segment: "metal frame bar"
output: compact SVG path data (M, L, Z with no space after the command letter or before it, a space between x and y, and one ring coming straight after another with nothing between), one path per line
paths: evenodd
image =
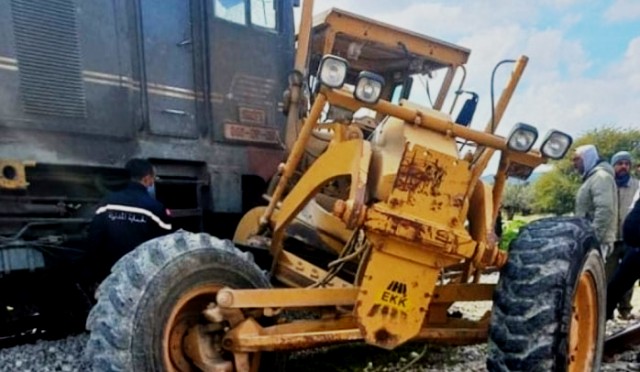
M363 333L358 327L356 318L350 317L344 317L339 319L325 320L306 320L268 327L262 327L252 318L247 319L235 328L228 332L223 341L223 346L227 349L236 353L304 349L343 342L351 342L363 340ZM413 340L422 340L436 343L452 345L467 345L485 342L488 336L488 325L486 321L471 322L462 320L463 321L451 321L458 327L434 327L422 328Z
M220 290L217 295L216 301L219 306L227 308L277 308L300 307L336 306L354 305L360 288L355 287L349 288L289 288L267 289L235 289L225 288ZM494 292L495 284L451 284L436 287L433 296L432 303L452 303L458 301L490 301Z

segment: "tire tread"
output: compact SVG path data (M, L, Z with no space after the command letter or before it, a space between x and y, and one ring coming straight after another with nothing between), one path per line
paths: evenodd
M258 266L252 261L247 260L248 256L229 243L203 233L195 234L180 230L172 234L157 238L144 243L120 259L114 266L111 273L99 287L96 293L97 303L91 311L87 319L86 328L91 334L85 352L85 358L92 363L92 371L131 371L132 362L130 349L134 332L135 307L144 295L146 286L164 266L182 256L197 250L214 250L220 253L221 261L228 260L231 255L236 266L241 265L240 274L247 277L261 287L269 287L269 281Z

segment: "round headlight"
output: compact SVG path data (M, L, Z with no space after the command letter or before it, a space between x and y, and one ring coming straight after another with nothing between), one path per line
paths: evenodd
M332 55L327 55L322 58L319 68L318 76L321 83L331 88L341 88L346 78L348 64L346 60Z
M370 72L362 71L358 76L358 77L354 93L355 98L363 102L371 104L376 103L380 97L384 83L384 78L381 76Z
M556 160L563 158L566 153L569 149L572 143L572 137L565 133L556 130L552 130L546 135L541 147L541 153L546 157Z
M518 123L512 130L508 138L508 148L515 151L522 152L526 152L530 150L534 144L538 136L538 133L536 128L530 125L523 123Z

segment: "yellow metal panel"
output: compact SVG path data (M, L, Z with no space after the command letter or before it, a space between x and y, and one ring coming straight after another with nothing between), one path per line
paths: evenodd
M382 235L393 236L402 239L408 243L416 244L423 250L429 249L442 254L446 254L460 258L468 258L472 257L475 251L476 243L463 228L453 229L447 226L420 219L407 217L390 209L384 203L379 203L368 210L365 225L368 231L375 232Z
M463 205L465 198L465 194L470 178L469 165L466 161L452 157L420 145L407 144L392 191L387 203L396 213L438 223L453 228L460 228L464 222L459 220L459 212Z
M393 186L398 168L407 142L430 148L457 159L458 151L454 138L441 133L408 123L399 118L389 117L377 127L371 140L373 155L369 180L374 198L381 200L387 200ZM402 100L400 105L409 109L418 109L430 115L444 121L451 121L450 115Z
M357 193L360 197L364 198L364 185L366 185L366 174L371 156L370 144L360 139L346 141L332 144L309 168L282 202L276 219L272 244L272 251L276 257L284 235L284 230L291 221L320 189L325 184L336 177L350 175L352 180L352 194Z
M455 137L440 133L423 127L407 124L405 127L405 137L407 141L416 144L438 151L454 158L458 158L458 150L456 144ZM452 122L451 117L446 113L428 108L406 100L401 100L400 105L407 108L421 111L431 117L435 117L440 120Z
M329 147L325 153L320 156L300 179L296 185L282 202L276 222L276 230L280 228L291 220L302 208L310 198L314 196L323 185L330 180L339 176L350 175L355 178L357 178L362 168L368 168L370 156L370 145L361 140L351 140L338 143ZM362 166L361 162L366 162Z
M395 246L404 244L394 240L373 239L375 247L371 254L362 282L356 305L356 316L366 342L387 349L392 349L417 335L422 325L439 274L439 270L409 261L395 255L384 252L378 248L384 244L391 252Z

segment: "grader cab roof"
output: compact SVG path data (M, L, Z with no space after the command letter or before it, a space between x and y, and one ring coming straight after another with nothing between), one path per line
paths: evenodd
M471 50L456 45L347 12L342 10L332 9L324 13L317 15L314 19L311 40L312 69L317 66L318 60L323 54L331 54L340 56L348 60L352 70L359 71L365 70L378 73L382 75L400 71L408 71L412 73L424 73L448 67L464 65L468 59Z

